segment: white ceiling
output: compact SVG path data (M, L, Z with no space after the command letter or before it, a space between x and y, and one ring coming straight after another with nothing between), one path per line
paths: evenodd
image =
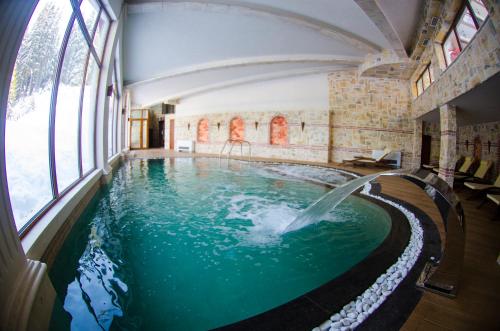
M185 98L208 91L264 80L329 72L343 68L356 68L367 54L373 54L391 46L384 35L353 0L245 0L194 0L190 1L176 0L158 1L128 0L128 13L124 27L124 82L132 92L133 104L145 106L171 99ZM399 20L392 25L401 28L403 22ZM409 9L404 6L396 6L401 10ZM391 16L398 11L392 10Z

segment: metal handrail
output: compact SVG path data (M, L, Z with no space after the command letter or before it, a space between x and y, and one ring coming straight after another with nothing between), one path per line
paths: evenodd
M224 150L225 150L228 143L230 144L230 147L226 158L229 160L231 154L234 146L235 144L239 144L240 146L240 154L242 158L243 156L243 144L247 144L249 150L248 161L250 161L252 155L251 144L249 141L243 140L239 140L227 139L224 144L219 154L219 161L220 161L223 155Z

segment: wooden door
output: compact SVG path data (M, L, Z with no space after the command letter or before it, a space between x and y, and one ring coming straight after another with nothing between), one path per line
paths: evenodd
M422 139L421 156L421 165L426 164L430 164L431 156L431 147L432 137L429 135L422 135Z
M170 135L169 144L170 150L174 150L174 141L175 133L174 135L175 124L174 119L171 119L170 122L169 137Z
M165 123L163 119L162 118L159 122L159 145L158 147L164 148L165 143L164 138Z

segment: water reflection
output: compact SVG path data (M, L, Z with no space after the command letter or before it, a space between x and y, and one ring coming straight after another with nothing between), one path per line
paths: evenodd
M124 301L128 298L128 287L126 283L121 277L120 269L122 249L120 238L116 233L112 236L110 227L115 223L116 217L115 213L120 209L115 210L116 200L112 189L110 196L102 202L102 214L90 226L90 231L85 249L78 261L78 265L74 280L68 284L63 308L71 315L71 330L109 330L117 316L122 318Z

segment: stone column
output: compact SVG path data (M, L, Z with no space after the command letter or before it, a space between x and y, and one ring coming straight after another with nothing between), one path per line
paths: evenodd
M423 123L421 119L415 119L414 123L413 134L412 164L412 168L420 168L421 162L422 137Z
M456 159L456 138L457 132L456 109L454 106L448 105L444 105L440 107L440 124L441 134L440 149L439 172L439 176L444 180L453 188L454 175Z

